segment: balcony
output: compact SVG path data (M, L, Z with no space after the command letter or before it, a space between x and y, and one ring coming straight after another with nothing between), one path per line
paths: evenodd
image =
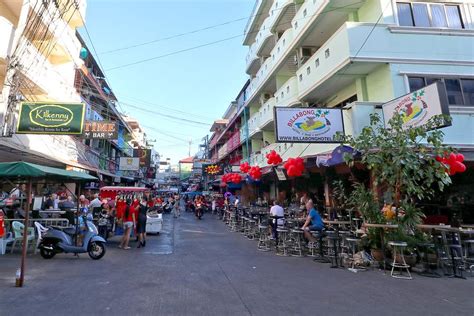
M255 41L255 36L260 28L263 22L267 16L273 1L271 0L256 0L252 13L245 28L245 36L243 41L244 45L250 45Z
M293 77L292 77L281 86L274 95L276 100L276 104L279 106L285 106L290 107L295 104L299 103L298 96L298 88L297 77L295 76Z
M0 66L6 64L6 60L9 55L10 55L11 49L15 29L12 23L4 17L0 16L0 34L2 34L1 38L0 39Z
M291 22L291 27L287 29L279 39L271 54L271 63L267 65L262 65L257 75L247 102L250 103L255 102L256 98L264 91L271 87L274 82L270 80L276 73L283 70L286 74L294 75L291 64L295 50L299 47L318 47L327 40L325 37L333 33L332 28L336 28L347 20L348 13L361 7L366 1L354 0L333 0L331 1L315 0L313 1L305 1L296 13ZM330 4L331 10L323 14L321 14ZM316 23L320 29L324 29L324 34L315 28ZM334 9L339 7L340 10Z
M41 45L41 41L54 41L54 49L50 52L48 58L52 63L57 64L68 62L72 60L76 64L81 64L82 62L78 55L81 48L81 45L75 34L75 26L68 24L66 19L58 19L57 17L59 13L58 10L53 3L49 3L48 10L44 12L40 12L42 6L34 6L34 3L30 2L31 9L36 15L41 17L42 25L38 27L46 29L51 36L37 42L35 45ZM84 10L85 10L85 1L81 1L78 6ZM76 18L81 18L77 12L73 14ZM82 25L82 18L81 22L78 26Z
M462 63L474 61L474 47L465 36L474 37L474 32L470 30L462 30L463 34L440 33L437 29L430 33L417 34L414 28L401 30L397 27L378 25L374 28L374 23L346 22L335 32L297 72L299 99L303 100L312 99L324 99L336 91L352 82L355 78L364 76L372 71L378 66L386 62L410 63L431 60L435 63L446 62L457 62ZM361 44L370 32L373 33L360 51ZM436 47L435 50L425 49L428 47ZM346 73L349 66L351 73Z
M246 121L241 127L239 131L240 137L240 141L241 143L245 142L248 138L248 124Z
M37 50L33 45L28 45L25 49L21 59L21 63L28 66L27 68L22 70L25 77L29 80L32 85L37 87L38 89L33 88L26 91L26 94L46 94L50 98L61 100L80 101L73 84L74 77L72 74L70 77L71 82L68 82L67 77L54 68L48 60L41 54Z
M287 29L292 27L291 22L295 15L296 11L295 4L295 0L276 0L273 5L270 12L270 16L272 19L270 25L270 29L272 33L276 33L284 31Z
M224 143L220 149L218 150L217 155L217 159L220 160L224 158L227 154L228 153L227 148L227 143Z

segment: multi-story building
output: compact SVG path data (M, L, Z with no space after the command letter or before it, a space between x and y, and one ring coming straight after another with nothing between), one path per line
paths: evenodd
M90 169L77 160L78 144L75 137L56 135L22 135L14 134L18 114L19 102L26 101L80 102L81 98L74 86L75 70L84 63L80 58L81 43L76 36L76 29L84 24L86 1L36 1L19 0L15 1L1 1L0 6L0 122L2 128L0 141L1 161L23 160L61 167L69 166L82 169Z
M438 80L445 82L453 122L451 127L444 128L445 142L456 147L473 160L474 141L474 0L449 1L341 0L258 0L247 27L244 44L249 46L246 69L252 81L246 91L247 97L245 105L250 111L248 126L250 142L250 160L252 164L266 165L265 155L273 149L280 153L284 160L297 156L313 156L330 150L337 145L275 143L273 108L298 106L342 108L343 112L346 134L357 134L369 121L369 114L380 111L379 106L383 103Z

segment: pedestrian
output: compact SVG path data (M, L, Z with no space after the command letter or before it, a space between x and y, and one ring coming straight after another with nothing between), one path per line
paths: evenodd
M148 201L147 197L143 196L141 199L140 204L138 210L138 218L136 230L138 238L138 244L137 248L145 247L146 245L146 227L147 217L148 205Z
M132 202L129 198L126 202L126 206L122 217L124 233L120 244L119 247L126 250L130 249L129 245L130 235L132 229L135 225L136 221L135 210L132 206Z
M174 208L174 218L180 217L180 199L178 198L179 199L175 199Z

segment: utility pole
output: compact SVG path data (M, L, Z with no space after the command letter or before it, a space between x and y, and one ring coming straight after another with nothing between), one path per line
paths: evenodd
M192 156L191 155L191 146L193 142L191 138L188 143L189 144L188 153L188 157Z

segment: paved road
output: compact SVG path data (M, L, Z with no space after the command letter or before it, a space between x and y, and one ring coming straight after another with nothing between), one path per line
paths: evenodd
M87 313L93 315L334 315L408 315L412 314L437 315L474 315L474 278L463 280L443 278L437 279L418 277L410 281L393 279L377 270L355 274L343 269L330 269L328 265L315 263L309 258L278 257L271 253L263 253L256 250L256 242L247 240L241 234L229 232L222 222L207 215L199 222L187 213L175 220L170 216L165 217L165 232L159 236L150 236L145 249L117 250L118 241L111 241L106 255L101 261L93 261L83 254L78 260L71 255L60 255L48 261L35 256L29 258L25 288L13 288L15 270L19 263L19 256L6 255L0 258L0 315L78 315Z

